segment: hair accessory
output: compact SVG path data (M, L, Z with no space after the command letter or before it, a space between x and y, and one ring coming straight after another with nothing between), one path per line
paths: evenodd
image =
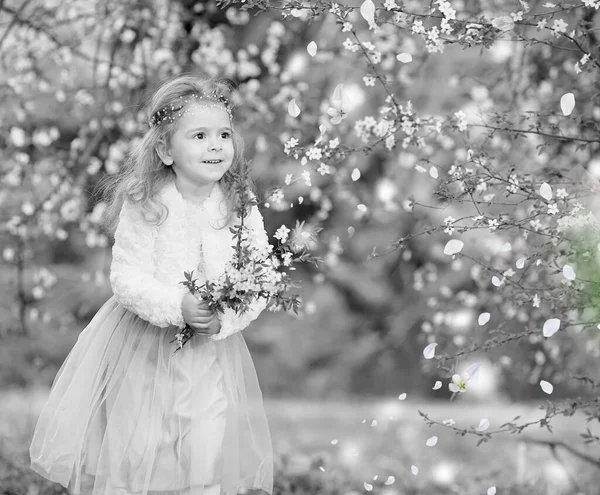
M163 121L173 122L184 114L189 110L188 103L199 100L214 101L218 102L218 104L208 104L208 106L214 106L220 108L224 108L228 114L231 121L232 117L232 111L231 111L229 98L220 93L216 90L215 90L207 95L199 95L195 93L184 96L179 96L179 101L170 105L166 106L154 113L149 122L150 127L158 127Z

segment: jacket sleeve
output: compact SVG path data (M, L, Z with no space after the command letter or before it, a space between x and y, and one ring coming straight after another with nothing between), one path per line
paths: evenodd
M144 219L141 208L130 201L126 199L120 212L119 223L115 233L115 240L112 250L113 254L110 273L110 281L115 298L118 302L141 318L159 327L166 327L173 325L183 328L185 324L182 314L181 305L184 292L168 285L154 278L154 257L155 243L158 227L149 223Z
M267 302L265 298L260 298L249 305L247 311L241 314L237 314L233 309L226 308L223 313L219 313L219 317L221 324L220 332L209 337L211 340L221 340L246 328L251 322L255 320L266 307ZM251 210L247 218L250 231L254 242L264 245L269 243L262 216L256 205L254 205Z

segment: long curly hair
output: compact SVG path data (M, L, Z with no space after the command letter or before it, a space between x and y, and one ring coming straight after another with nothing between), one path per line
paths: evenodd
M178 124L179 118L165 119L160 124L150 127L143 136L133 145L122 168L116 176L108 176L99 183L96 190L107 205L100 226L112 236L117 228L121 208L126 198L135 203L141 203L146 220L159 226L168 216L168 209L156 196L163 186L174 178L173 167L165 166L157 152L157 148L161 142L169 144ZM158 111L171 106L181 106L181 101L193 94L209 98L216 92L230 99L230 95L234 88L228 80L217 78L204 78L191 75L179 75L164 82L155 92L146 106L149 121ZM232 121L232 135L234 154L231 167L219 181L224 193L229 216L222 226L226 225L234 210L237 200L233 177L245 165L244 150L244 142L241 136L235 132ZM254 189L251 182L249 186Z

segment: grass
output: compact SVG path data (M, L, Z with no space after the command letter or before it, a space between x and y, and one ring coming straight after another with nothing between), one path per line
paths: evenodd
M296 493L355 495L371 492L386 495L459 493L463 495L486 494L488 487L497 486L497 494L593 494L600 479L600 471L560 449L557 460L547 447L520 442L524 437L563 440L589 454L578 437L585 424L583 416L558 417L553 421L554 434L538 427L526 429L522 435L501 435L477 447L475 437L457 435L443 427L428 427L418 414L418 408L437 421L452 417L458 427L477 426L481 417L489 418L491 431L520 414L523 422L544 416L535 404L470 403L463 399L452 402L420 402L409 397L406 401L363 398L345 401L307 401L299 399L270 399L265 402L272 433L276 467L275 492L279 494ZM29 471L28 447L38 413L46 400L47 389L0 391L0 495L48 495L68 492ZM433 435L440 437L436 447L426 447L425 441ZM418 476L411 473L411 465L419 467ZM393 483L385 485L391 476L395 478ZM599 427L591 429L597 434Z

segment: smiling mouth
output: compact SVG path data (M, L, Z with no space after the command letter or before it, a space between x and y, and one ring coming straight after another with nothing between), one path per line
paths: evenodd
M220 163L224 160L206 160L204 161L203 162L203 163L207 163L216 164Z

